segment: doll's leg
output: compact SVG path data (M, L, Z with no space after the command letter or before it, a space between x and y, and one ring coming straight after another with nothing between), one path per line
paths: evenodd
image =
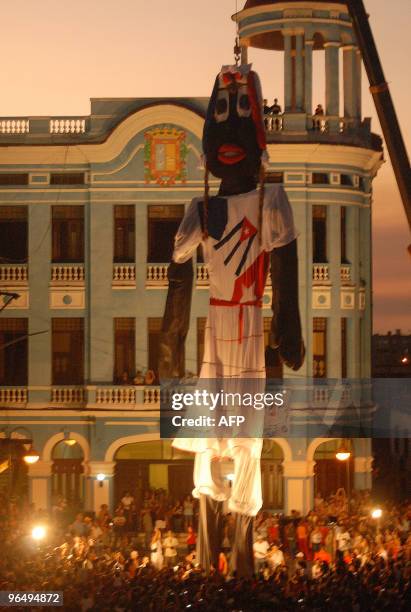
M235 518L234 535L232 553L230 559L230 574L247 578L252 576L254 572L253 537L253 529L254 517L236 513Z
M253 575L254 571L253 546L253 520L262 504L260 458L260 441L254 444L246 444L232 448L231 455L234 460L234 475L231 496L228 504L230 509L235 515L235 533L232 553L230 561L230 572L241 577L249 577Z
M201 567L208 573L212 565L217 570L222 538L223 520L223 502L216 501L209 496L200 494L199 520L197 542L197 560Z

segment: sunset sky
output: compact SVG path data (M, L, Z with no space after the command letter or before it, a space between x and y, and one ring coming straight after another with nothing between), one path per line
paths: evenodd
M15 0L2 3L2 33L0 44L2 63L2 94L0 102L0 116L71 115L90 114L89 97L194 96L208 96L216 73L222 64L231 63L235 29L231 16L236 10L236 0L115 0ZM411 239L391 166L388 159L374 183L373 231L374 247L374 329L377 333L400 327L404 333L411 333L411 259L405 251ZM411 27L411 0L365 0L374 34L408 149L411 130L410 93ZM276 95L282 104L283 68L281 54L269 51L251 50L249 56L262 79L265 97L272 99ZM381 133L364 73L363 84L363 116L372 116L373 131ZM320 53L314 64L315 85L314 103L323 101L324 81ZM238 9L242 8L245 0L237 0Z

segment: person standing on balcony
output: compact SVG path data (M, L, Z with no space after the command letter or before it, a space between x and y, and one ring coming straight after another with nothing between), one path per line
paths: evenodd
M272 106L270 110L270 111L273 116L273 122L274 128L277 132L278 131L280 130L281 122L279 115L281 115L282 111L282 109L278 102L278 98L275 98Z

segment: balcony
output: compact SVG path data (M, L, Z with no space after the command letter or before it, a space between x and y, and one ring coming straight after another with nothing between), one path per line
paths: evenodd
M0 286L26 286L28 283L28 264L0 264Z
M87 130L86 117L59 117L57 118L51 118L49 121L49 130L50 134L85 134Z
M347 265L345 264L340 266L340 278L341 284L351 284L352 280L351 273L351 265Z
M85 279L85 269L83 263L69 264L64 263L62 264L52 264L51 269L51 285L56 286L83 286Z
M85 387L81 386L56 386L51 388L51 402L53 407L68 408L81 408L85 407L85 400L86 396L85 391Z
M148 263L146 270L146 288L163 288L168 286L168 280L167 275L169 264L167 263Z
M30 132L30 124L29 119L25 118L2 118L0 121L0 134L5 135L19 135L26 134Z
M107 406L115 406L135 408L139 393L138 392L139 387L119 386L114 386L112 387L97 387L96 392L96 404Z
M135 264L114 264L113 267L112 288L135 288L136 284L136 268Z
M329 271L329 264L325 263L314 263L312 267L312 276L313 284L329 284L330 280Z
M27 403L28 396L27 387L0 387L0 408L14 407L13 408L25 407Z

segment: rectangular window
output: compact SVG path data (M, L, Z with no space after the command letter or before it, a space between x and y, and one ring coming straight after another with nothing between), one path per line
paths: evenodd
M78 206L52 206L52 263L84 263L84 206L80 205Z
M28 318L2 318L0 320L0 385L9 386L26 386L28 383Z
M28 173L8 173L6 174L0 174L0 186L11 186L28 185L29 177Z
M327 333L327 319L322 317L315 317L313 320L313 378L326 378L327 374L326 360Z
M85 182L85 177L84 173L50 173L50 185L83 185Z
M351 175L343 174L341 174L340 181L341 185L348 186L353 186L353 181Z
M28 206L0 206L0 264L15 263L23 263L27 262L28 254Z
M133 378L135 374L135 318L114 318L114 382L117 384L132 384Z
M135 263L135 205L114 205L114 263Z
M347 378L347 318L343 317L341 320L341 378Z
M184 205L167 205L161 206L153 205L148 207L148 244L147 263L166 263L170 262L173 250L175 236L184 214Z
M279 355L278 349L273 349L270 345L271 325L272 321L272 317L264 317L264 335L265 357L265 361L266 375L267 379L279 379L283 378L283 366L281 361Z
M321 205L313 205L312 210L312 232L313 254L313 263L327 263L327 210L325 206Z
M347 231L346 226L346 207L341 205L340 212L340 230L341 252L341 263L348 263L347 259L346 244L346 235Z
M84 322L83 318L52 318L52 385L81 385L84 381Z
M265 176L265 182L268 183L278 183L282 184L284 181L284 177L283 172L268 172Z
M313 172L312 175L312 184L329 184L329 176L327 173L323 173Z
M197 373L200 374L201 367L203 362L204 350L205 330L207 318L205 317L198 317L197 320Z

